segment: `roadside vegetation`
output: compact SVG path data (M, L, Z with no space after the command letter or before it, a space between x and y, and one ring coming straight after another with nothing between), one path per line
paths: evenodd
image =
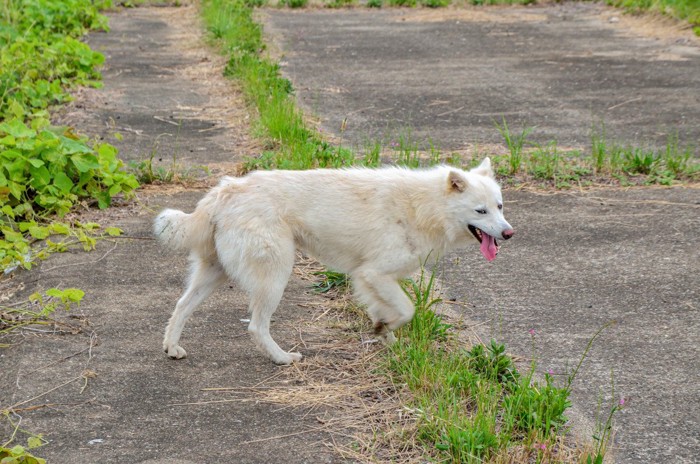
M610 450L615 415L624 405L624 398L617 398L612 385L608 400L599 402L592 437L573 436L567 414L571 405L570 396L578 374L598 336L615 322L605 324L582 345L579 362L558 371L543 372L536 357L538 334L531 329L532 353L528 360L517 360L507 352L505 346L493 340L483 343L466 329L463 320L440 299L435 270L422 267L421 272L402 282L404 290L414 303L416 311L413 321L396 332L397 342L386 349L357 352L357 342L351 344L352 349L339 348L344 372L337 385L327 384L339 362L331 355L308 359L289 378L301 377L303 386L293 394L283 388L266 391L269 401L292 405L301 401L311 404L330 404L346 428L359 431L350 445L335 444L341 456L359 462L546 463L544 462L601 464ZM363 345L372 341L366 337L373 324L351 299L345 276L334 272L312 272L317 289L328 296L329 327L334 331L360 333ZM343 382L348 378L355 379L352 385ZM279 382L288 386L288 380Z
M567 372L548 372L536 377L537 361L534 356L536 339L535 330L529 331L533 341L533 358L522 372L504 346L494 341L465 348L449 325L434 310L442 301L434 291L435 273L422 269L420 275L403 283L405 291L415 304L416 314L412 322L398 332L398 342L390 348L391 354L385 357L385 368L393 384L407 389L408 407L415 415L416 427L413 437L414 443L422 448L422 453L439 461L464 463L473 462L573 462L602 463L611 438L613 414L622 406L613 399L606 422L597 424L597 431L592 444L576 443L566 438L570 426L566 413L571 404L569 398L573 382L595 339L609 324L592 335L576 367Z
M69 127L52 126L50 119L51 107L70 101L70 91L78 86L100 86L98 69L105 57L91 49L79 39L90 30L104 30L107 26L106 18L99 13L99 9L110 5L109 1L67 0L60 2L45 0L3 0L0 6L0 137L0 216L0 269L5 272L17 267L31 268L32 263L52 252L65 250L71 242L60 238L57 243L50 240L56 237L76 237L87 248L94 246L94 236L105 233L96 223L88 227L62 219L75 208L95 205L100 208L108 208L115 196L130 196L138 184L134 176L124 171L115 146L90 140ZM118 229L108 229L106 235L119 235Z
M0 0L0 279L19 268L30 269L36 262L55 252L64 252L75 245L91 251L100 239L121 235L122 231L114 227L103 227L94 222L82 223L76 219L75 211L93 206L108 208L115 198L129 198L139 185L135 177L124 170L115 146L83 137L73 128L52 125L51 114L55 107L71 100L70 92L78 86L100 87L99 67L105 59L79 39L89 31L107 29L107 19L98 11L111 5L111 0ZM0 349L10 347L13 334L17 330L42 332L42 326L50 326L53 334L61 324L52 318L56 310L79 303L84 294L81 290L53 288L30 296L28 301L0 307ZM45 444L40 437L19 428L19 422L15 423L15 410L11 407L0 411L0 419L7 420L14 433L0 442L0 460L4 463L44 463L28 451ZM30 436L26 444L18 444L18 432Z

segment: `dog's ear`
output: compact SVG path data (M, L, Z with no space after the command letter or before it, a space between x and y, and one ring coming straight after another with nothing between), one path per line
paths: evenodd
M464 192L467 188L468 183L466 178L460 173L451 169L448 175L448 192Z
M491 164L490 158L486 157L479 166L471 170L473 173L493 178L496 178Z

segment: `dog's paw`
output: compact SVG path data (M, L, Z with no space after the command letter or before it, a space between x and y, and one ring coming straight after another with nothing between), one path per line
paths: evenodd
M186 351L181 347L179 345L169 346L164 346L164 350L168 356L172 359L182 359L186 357L187 355Z
M288 365L301 360L303 356L297 352L285 352L287 353L280 354L273 357L273 361L277 364L282 365Z
M378 338L382 344L389 346L395 343L397 339L392 331L385 331L387 332L378 335Z

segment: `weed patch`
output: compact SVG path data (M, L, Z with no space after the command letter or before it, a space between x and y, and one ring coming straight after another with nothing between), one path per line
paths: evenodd
M69 288L65 289L51 288L42 293L35 293L29 296L27 301L21 305L12 307L0 307L0 342L19 330L26 328L35 328L38 326L67 327L72 332L74 328L58 323L52 316L58 310L70 310L71 306L78 305L84 296L84 292L76 288ZM0 348L8 348L10 343L0 343Z
M536 364L534 359L526 375L520 373L503 345L492 340L487 346L477 345L466 351L452 336L451 328L433 309L441 300L433 295L434 272L429 275L422 272L419 278L406 282L406 291L415 303L416 314L412 322L397 332L398 340L386 357L385 369L394 385L404 385L411 392L404 395L411 398L409 408L415 413L417 424L416 436L425 454L441 461L458 462L480 462L502 458L514 449L527 450L528 459L541 460L545 454L552 460L571 462L560 445L567 431L566 411L571 405L569 398L572 383L598 332L589 342L578 366L568 376L564 385L557 387L551 374L545 374L543 381L535 378ZM577 461L595 460L604 455L605 447L599 447L593 457L579 449ZM609 418L610 422L616 409L612 409Z
M77 203L107 208L116 195L130 196L139 184L132 175L123 171L123 164L117 157L117 148L105 143L92 142L68 128L51 126L48 118L50 106L68 101L70 89L78 85L100 86L97 68L105 59L78 39L88 31L107 28L106 18L99 13L99 8L110 6L110 1L69 0L62 2L35 0L25 2L6 1L0 12L0 116L5 121L0 124L0 228L0 269L6 271L17 266L31 268L31 243L55 233L64 234L65 223L51 223L55 216L64 217ZM54 246L48 241L47 248Z
M669 185L675 182L696 181L700 178L700 161L695 157L691 146L680 147L677 135L669 136L665 147L660 149L641 146L625 146L609 140L604 124L592 127L590 151L586 152L575 150L563 151L558 148L556 141L541 145L529 141L526 136L532 132L532 128L523 129L518 135L512 133L505 120L498 127L509 153L505 156L499 155L493 156L496 171L501 175L510 177L510 183L527 183L538 182L551 185L558 188L566 188L573 184L582 185L610 183L612 178L622 185L641 185L654 184Z

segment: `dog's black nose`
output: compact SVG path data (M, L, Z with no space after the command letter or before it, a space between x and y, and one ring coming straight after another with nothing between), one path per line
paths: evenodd
M514 234L515 233L513 229L507 229L502 232L502 235L503 239L507 240L511 238Z

